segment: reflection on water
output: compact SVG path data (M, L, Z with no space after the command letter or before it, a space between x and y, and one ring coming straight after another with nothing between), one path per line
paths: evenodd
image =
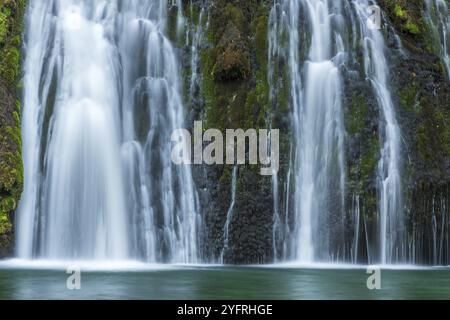
M94 271L87 266L81 276L81 290L70 291L65 287L68 276L64 268L45 269L44 267L29 269L22 267L12 268L6 264L0 262L0 299L450 299L450 268L432 269L382 270L381 275L382 290L368 290L366 284L368 276L365 268L351 269L310 269L291 267L227 267L211 266L207 267L189 266L165 266L142 268L136 266L128 271Z

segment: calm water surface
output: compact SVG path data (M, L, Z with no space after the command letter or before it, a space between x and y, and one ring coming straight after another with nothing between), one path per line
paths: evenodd
M58 267L43 265L31 265L0 262L0 299L450 299L450 268L391 270L382 269L381 274L382 290L368 290L366 284L368 276L365 268L350 269L310 268L270 266L261 267L187 266L163 266L115 267L95 269L90 266L81 267L81 290L67 290L66 283L68 276L66 267Z

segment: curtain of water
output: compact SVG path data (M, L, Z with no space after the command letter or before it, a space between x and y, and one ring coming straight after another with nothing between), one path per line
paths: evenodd
M286 239L288 243L286 257L304 262L312 262L316 260L328 260L340 253L332 254L329 244L332 240L331 227L335 233L342 233L344 214L345 173L344 158L344 129L341 96L341 79L338 67L343 63L345 49L341 34L344 30L340 1L313 0L307 1L286 0L276 1L270 16L269 52L270 66L282 55L287 61L290 86L290 101L292 112L294 151L292 166L295 183L294 196L294 224ZM269 79L273 79L273 68L269 68ZM300 52L309 52L302 56ZM285 230L291 229L286 225Z
M199 219L196 193L189 167L173 166L170 160L170 135L173 130L183 126L183 109L178 65L174 49L164 34L167 21L167 0L98 1L58 0L60 1L30 1L27 18L27 27L23 131L25 168L25 190L20 207L18 227L18 255L24 258L36 257L58 259L118 259L135 258L152 261L195 262L198 256L197 247Z
M208 12L209 0L203 0L198 17L197 23L191 23L191 27L186 38L187 42L190 40L191 54L191 74L189 88L189 97L192 99L196 94L198 90L199 92L201 74L200 73L200 51L205 40L204 30L207 30L209 27L209 17ZM190 5L190 10L191 20L195 19L194 5L191 0Z
M428 15L427 16L428 21L430 26L438 39L440 44L439 52L442 58L442 60L447 72L448 78L450 81L450 39L449 35L450 29L450 16L449 12L448 3L444 0L426 0L425 2Z
M220 261L222 263L224 263L224 256L229 248L229 230L233 217L235 203L236 195L236 187L238 170L238 166L235 165L232 171L231 190L231 199L229 208L227 212L226 220L224 228L223 236L224 244L221 252Z
M272 95L277 96L277 61L282 60L286 62L290 86L290 103L292 111L292 124L294 140L291 170L295 182L292 199L293 219L289 219L287 210L284 224L279 218L276 232L284 232L284 258L299 260L303 262L353 260L358 260L360 216L359 199L354 199L353 218L353 241L349 242L345 239L345 187L344 128L342 100L343 89L339 67L346 64L347 54L356 47L362 46L365 76L370 82L380 109L380 159L377 172L379 197L378 231L378 244L379 252L375 257L369 251L367 221L363 219L367 259L384 263L403 261L405 256L403 212L401 181L400 131L396 118L388 81L388 67L383 36L380 30L370 27L368 23L371 1L355 0L350 2L315 0L280 0L275 2L270 15L269 50L269 79L272 83ZM347 30L347 23L352 28Z
M400 129L397 122L388 79L389 70L385 52L385 44L383 35L378 28L369 28L367 22L369 2L364 0L353 1L360 27L361 37L363 42L365 73L370 80L381 112L379 131L381 143L381 156L378 166L379 218L379 244L380 250L379 259L382 264L403 261L405 255L403 210L401 180L401 146L400 142L401 136Z

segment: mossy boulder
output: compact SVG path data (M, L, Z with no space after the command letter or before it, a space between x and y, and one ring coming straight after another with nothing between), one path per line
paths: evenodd
M234 24L233 22L229 22L219 43L217 49L218 52L214 69L214 76L217 81L224 81L241 80L247 78L250 73L250 61L246 46L240 32Z

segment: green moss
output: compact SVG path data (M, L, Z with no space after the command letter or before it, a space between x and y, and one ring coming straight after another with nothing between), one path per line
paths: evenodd
M167 16L166 33L167 37L173 42L177 43L177 34L178 30L177 29L177 21L178 11L176 7L171 7L173 8L169 8Z
M222 185L229 185L231 184L232 176L232 166L224 166L224 169L221 176L219 180L219 183Z
M268 7L264 4L254 7L251 12L257 14L250 20L244 14L247 10L248 3L219 1L217 5L223 5L222 10L217 7L212 12L213 19L207 32L213 48L202 49L201 58L202 86L201 90L205 103L205 128L254 128L266 124L267 109L269 104L269 89L267 75L267 57ZM238 48L242 57L246 59L245 63L241 63L240 72L244 72L243 76L226 78L222 77L223 71L217 63L217 55L222 54L231 54ZM231 42L231 52L226 51L229 42L224 42L223 36L227 26L230 30L237 29L235 33L239 35L238 43ZM252 75L252 81L248 80Z
M21 38L23 31L23 19L26 1L24 0L7 0L0 3L0 109L2 113L0 116L0 253L9 251L12 239L11 235L12 231L12 225L9 219L10 215L16 210L17 206L23 186L23 168L21 152L20 111L20 102L14 100L18 95L20 71L21 67L20 64L21 60L20 55Z
M371 188L373 188L373 181L376 175L376 171L380 156L380 141L377 133L373 132L371 136L367 137L364 143L360 148L361 152L359 156L359 159L352 163L347 167L348 183L348 189L351 194L364 194Z
M263 75L258 72L257 77L257 82L255 90L256 96L256 102L258 106L258 112L259 116L256 125L258 127L266 127L266 117L268 112L269 102L269 88L266 76L266 74Z
M426 50L429 54L434 54L443 58L444 54L443 49L441 45L441 40L440 27L441 27L437 21L439 13L436 10L435 6L432 5L430 8L431 9L428 13L430 19L426 19L426 24L424 29L427 35L424 38ZM443 76L447 76L446 69L442 63L443 61L441 58L441 62L439 66L440 71Z
M18 0L14 1L7 1L0 5L0 78L7 82L9 86L14 86L18 76L19 76L20 64L20 54L21 36L23 32L23 17L25 9L25 0Z
M428 158L427 141L426 133L426 129L424 125L423 124L419 126L417 132L417 145L418 151L420 156L424 159Z
M442 148L442 150L447 157L450 156L450 122L443 112L438 110L437 112L436 110L434 117L435 129L438 134L438 138Z
M426 31L425 24L423 13L423 0L380 0L380 3L385 11L390 16L394 23L401 31L414 37L426 40L426 35L422 31ZM413 47L413 43L410 43L411 47ZM409 44L407 40L407 44Z
M268 50L268 21L267 10L263 5L259 11L259 16L255 21L253 25L253 33L255 36L254 42L254 46L258 63L263 70L267 70Z
M215 53L213 49L203 49L200 53L202 79L201 84L201 89L205 104L205 109L206 117L204 125L206 129L213 127L214 122L212 119L208 118L213 110L214 106L216 105L215 94L214 78L213 73L214 65Z
M23 185L23 168L21 152L21 144L20 121L17 112L13 112L13 116L16 122L15 126L4 126L0 128L0 144L5 145L13 145L7 150L3 151L0 155L0 193L5 194L5 193L13 196L17 199L19 198Z
M21 152L21 148L22 144L21 140L20 121L18 113L14 110L13 117L16 123L12 126L4 126L0 127L0 144L4 146L11 146L0 153L0 193L3 198L11 196L18 201L23 187L23 166Z
M365 221L369 223L377 219L378 219L378 198L376 190L371 189L373 190L365 190L361 193L363 193L362 202L362 210Z
M6 38L8 31L8 20L9 16L6 12L0 11L0 44L1 46L4 42Z
M215 80L214 73L216 52L216 48L211 49L206 49L201 51L201 70L202 74L201 93L204 99L205 107L205 111L204 126L205 130L211 128L216 128L220 130L231 128L229 124L239 125L239 122L229 122L232 120L230 114L233 104L238 105L237 111L244 110L242 103L239 107L237 102L241 93L238 92L241 82L237 81L221 82ZM233 116L233 119L244 119L241 113Z
M231 2L227 0L218 0L215 4L212 14L210 28L207 34L209 39L212 44L217 45L222 37L225 30L228 24L231 23L235 25L238 30L244 31L246 24L246 20L241 8Z
M422 109L421 116L422 122L417 129L417 150L420 157L433 167L440 169L444 168L445 159L450 156L450 116L436 106L436 102L431 97L423 96L420 101Z
M20 153L12 153L3 153L2 158L0 164L0 173L1 171L0 185L2 189L7 191L13 193L21 189L23 178L23 171L21 167L22 162Z
M187 10L188 14L186 16L188 24L192 26L194 25L203 24L203 21L199 21L200 19L200 7L195 4L191 3L189 6L189 8Z
M0 66L0 77L5 80L10 84L13 84L15 80L18 76L20 71L20 54L18 49L14 47L7 47L1 51Z
M289 76L287 68L289 68L287 64L282 68L282 72L280 86L278 89L278 101L279 111L281 114L285 114L290 111L289 110L290 88L290 83Z
M12 230L12 226L9 220L9 216L13 211L17 209L17 206L23 186L23 171L22 158L19 150L16 152L2 152L0 156L0 235L9 234ZM10 138L13 139L18 140L17 134L15 134L15 130L12 129L5 132L0 132L0 136L3 141ZM0 243L0 246L8 245Z
M244 26L245 22L245 18L243 14L242 10L241 10L233 5L232 3L228 3L225 8L224 12L225 16L227 16L229 20L233 22L239 30L242 30Z
M0 235L6 234L10 233L12 229L12 225L7 214L0 212ZM2 201L3 203L3 200Z
M412 34L415 35L419 34L420 30L417 24L414 23L409 21L404 26L406 30L407 31Z
M260 5L257 12L257 16L252 25L252 32L254 35L252 46L255 53L258 69L255 76L255 88L247 94L246 105L246 120L244 124L245 128L252 128L267 127L267 116L269 111L269 84L267 76L268 52L268 41L267 37L268 31L268 10L265 5Z
M246 109L246 128L250 128L253 127L254 117L254 109L257 102L256 94L256 90L252 90L252 91L248 93L246 103L245 109Z
M201 53L201 68L202 76L201 89L205 104L205 120L204 127L205 129L212 128L221 128L224 126L219 126L223 112L219 112L216 110L217 102L217 97L215 93L216 89L213 72L214 72L215 49L204 49Z
M407 17L406 11L398 4L396 4L394 10L395 15L400 18L402 19L406 19Z
M400 104L403 108L405 110L409 112L417 112L420 107L420 105L417 100L419 95L418 89L419 91L419 89L416 82L412 81L404 88L399 92Z
M378 136L374 135L369 142L368 147L366 151L361 157L360 165L360 169L361 179L364 181L368 181L374 175L379 159L380 142Z
M0 212L4 213L8 213L11 212L17 208L17 204L16 200L12 197L5 197L0 200Z
M269 98L269 88L267 80L266 73L260 70L256 75L256 87L247 94L246 105L246 119L243 124L245 128L252 128L267 127L266 118L268 110Z
M355 134L359 132L365 128L365 124L367 112L367 105L363 96L359 95L352 99L349 112L347 116L347 129L350 134Z

